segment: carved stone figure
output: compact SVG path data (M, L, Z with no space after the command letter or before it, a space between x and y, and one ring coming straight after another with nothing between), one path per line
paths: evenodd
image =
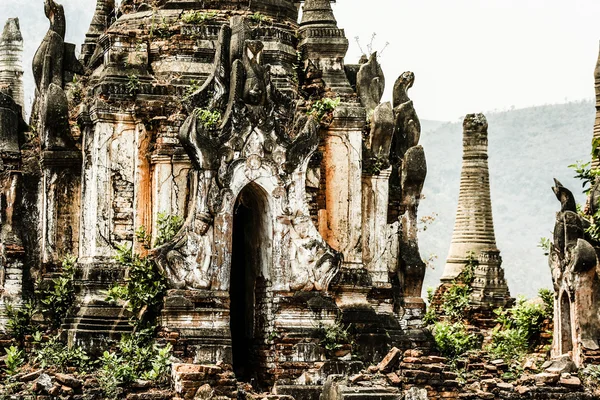
M587 353L596 349L598 345L597 338L600 319L598 312L598 301L596 293L600 290L600 281L598 277L600 271L595 241L586 233L591 224L577 212L575 199L571 191L564 187L559 181L555 179L554 193L561 204L561 208L557 215L549 261L556 295L555 300L556 319L554 329L552 355L556 357L570 353L574 362L579 366L583 364ZM597 190L598 185L596 183L593 192Z
M415 77L413 72L405 72L396 80L393 91L393 105L395 117L395 129L396 147L395 152L398 157L402 158L409 148L417 145L419 141L421 132L421 128L419 119L414 108L413 103L408 96L408 90L413 86Z

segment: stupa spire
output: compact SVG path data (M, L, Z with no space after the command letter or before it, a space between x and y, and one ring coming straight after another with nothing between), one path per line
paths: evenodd
M17 104L24 108L23 71L22 61L23 49L23 41L18 18L9 18L6 23L0 39L0 89L11 96Z
M594 74L595 82L596 106L596 117L594 126L593 137L593 146L596 151L600 151L600 52ZM592 168L596 169L600 168L600 157L596 156L592 158Z
M114 14L115 4L115 0L97 0L96 5L96 9L93 17L82 48L82 56L83 64L86 65L89 60L93 55L95 51L98 39L106 30L110 24L112 15Z
M450 282L459 277L470 257L474 257L477 265L474 271L475 277L472 284L471 304L497 307L506 305L511 299L501 266L500 252L497 248L493 221L490 191L488 160L488 124L484 114L471 114L466 116L463 125L463 162L461 176L459 199L452 242L442 278L442 282Z

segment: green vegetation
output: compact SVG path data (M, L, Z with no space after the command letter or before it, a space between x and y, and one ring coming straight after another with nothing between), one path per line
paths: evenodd
M340 104L341 100L339 97L334 99L328 98L324 98L320 100L315 101L311 106L307 114L313 117L316 121L321 122L326 115L332 113L335 109Z
M172 240L179 231L183 225L184 221L182 217L175 215L170 215L161 211L157 216L157 228L158 234L156 238L154 246L158 247Z
M202 24L208 21L213 20L218 16L217 12L208 12L194 11L190 11L184 13L181 17L182 21L187 24L198 25Z
M168 380L169 374L170 358L173 347L169 344L163 347L158 346L152 339L153 328L139 332L134 336L123 336L115 352L105 351L99 360L100 368L97 377L107 399L116 399L119 395L118 388L139 379L154 381L158 383L164 383Z
M69 367L73 367L80 371L88 371L92 366L92 362L90 357L79 347L75 346L69 347L60 341L60 337L58 335L51 338L47 341L43 342L41 333L37 332L34 336L33 364L43 368L52 367L60 371L65 372Z
M552 245L551 240L545 237L542 237L537 247L541 248L544 252L545 257L546 256L549 256Z
M75 290L73 282L75 271L76 258L71 255L67 255L62 262L62 267L60 275L52 280L49 288L40 290L39 295L43 313L50 322L52 328L59 328L61 323L68 314L75 299Z
M11 304L6 304L6 313L8 318L6 326L8 330L19 344L23 343L26 336L33 333L37 330L33 323L33 318L37 311L36 304L32 301L28 301L20 307L16 307Z
M190 83L185 92L184 97L188 98L189 97L191 96L197 91L201 88L200 82L196 80L192 79L190 82Z
M217 110L212 111L207 109L199 108L195 108L194 112L198 119L206 129L216 129L221 121L221 113Z
M487 350L496 357L508 360L518 360L531 349L536 344L540 343L539 336L543 322L547 318L551 318L553 311L553 305L550 309L549 291L543 290L539 293L544 304L539 304L527 301L524 297L519 297L516 304L511 309L501 309L495 310L499 326L495 328L492 334L492 342Z
M437 348L442 355L451 359L454 359L468 351L477 349L481 347L481 339L475 334L468 332L464 324L460 322L451 323L447 322L436 322L432 331Z
M254 14L250 15L248 19L252 22L259 25L265 23L270 22L268 23L272 22L272 19L259 12L255 12Z
M323 348L329 352L334 352L337 350L341 349L344 345L351 344L351 338L349 332L350 326L345 327L338 321L334 324L325 326L320 328L322 332L322 338L320 344Z
M166 279L153 258L135 253L127 244L117 247L116 261L126 269L127 273L125 284L113 286L108 292L106 300L116 302L120 300L125 302L126 307L132 314L131 322L136 329L153 324L159 312L167 288ZM157 235L154 245L159 246L171 240L182 227L183 221L182 217L169 215L165 213L159 213L157 221ZM149 243L150 237L145 228L136 230L136 237L145 243Z
M128 81L126 85L127 92L131 95L136 95L140 88L140 83L139 76L135 74L129 74L128 77Z
M156 316L161 305L164 294L166 290L166 280L160 271L154 260L149 257L143 257L136 253L127 245L123 245L117 248L117 254L115 258L118 263L127 269L127 274L124 285L115 285L108 291L106 300L115 302L119 300L125 301L126 308L132 313L132 324L137 327L149 322Z
M5 348L6 355L4 362L6 367L4 370L8 376L12 376L16 374L21 366L25 363L25 356L24 351L15 346L10 346L9 348Z
M591 168L591 162L585 163L581 161L577 161L576 163L568 166L570 168L574 170L576 174L574 177L582 182L582 187L584 188L583 193L587 194L590 190L597 177L600 176L600 170L594 169Z

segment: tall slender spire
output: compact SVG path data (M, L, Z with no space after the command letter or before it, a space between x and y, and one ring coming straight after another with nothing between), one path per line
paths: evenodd
M332 26L337 28L337 23L331 5L331 0L307 0L304 5L301 26L317 25L320 26Z
M595 82L596 106L596 116L593 134L593 147L598 149L597 152L600 152L600 52L594 74ZM600 168L600 155L592 157L592 168L596 169Z
M477 265L474 270L470 303L475 306L499 307L507 305L511 300L508 288L501 265L502 261L496 242L493 221L489 179L488 158L488 124L484 114L471 114L466 116L463 125L463 160L459 198L454 231L451 245L447 261L442 278L442 282L451 282L458 277L471 257L475 258Z
M82 48L82 56L83 64L86 65L95 52L96 46L98 39L106 30L110 24L112 15L114 14L115 4L115 0L97 0L95 13L93 17Z
M301 39L299 46L305 60L307 68L310 63L322 72L325 84L334 92L341 95L354 93L344 71L343 60L347 52L349 45L343 29L339 29L331 5L331 0L306 0L303 6L303 14L300 26L299 35Z
M463 126L464 131L463 140L463 159L459 198L454 230L450 249L442 280L451 280L456 278L462 270L469 252L474 252L477 257L481 251L497 250L493 222L490 192L488 162L488 143L487 120L483 114L471 114L466 116Z
M10 18L6 23L0 41L0 89L11 96L17 104L24 108L23 71L22 61L23 49L23 40L20 29L18 18Z

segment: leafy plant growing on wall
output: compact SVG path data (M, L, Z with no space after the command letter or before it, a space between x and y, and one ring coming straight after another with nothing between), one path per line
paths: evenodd
M194 111L200 123L207 129L216 129L221 121L221 113L217 110L212 111L207 109L200 108L196 108Z
M158 234L155 240L154 246L158 247L172 240L179 231L183 225L184 221L182 217L175 215L170 215L166 213L162 212L157 214L157 228Z
M66 255L61 264L61 271L58 277L52 279L48 288L39 290L38 295L40 299L43 314L47 317L52 328L59 328L65 317L67 317L75 299L74 277L75 273L76 258L72 255Z
M198 25L202 24L208 21L213 20L218 16L217 12L208 12L194 11L190 11L184 13L181 17L182 21L187 24Z
M339 97L334 99L329 98L325 98L315 101L311 106L307 113L309 115L313 117L316 121L321 122L326 115L331 113L340 105L341 100Z
M161 306L163 297L166 290L166 281L155 262L149 257L143 257L136 253L127 245L122 245L117 248L117 253L115 260L127 270L127 274L124 285L117 285L112 287L107 294L107 301L114 301L121 300L125 301L126 307L133 315L132 323L137 327L142 323L146 322L157 314L158 310Z
M437 348L443 356L454 359L468 351L480 348L481 344L480 336L468 332L464 324L460 322L451 323L442 321L435 324L432 331L436 344Z
M142 256L134 251L129 245L125 244L117 247L116 261L127 270L125 284L113 286L108 292L105 300L115 302L119 300L125 301L126 308L133 314L132 323L136 329L152 324L160 309L167 288L166 279L153 258L149 256ZM180 229L183 224L183 219L178 216L172 216L165 213L159 213L157 220L157 234L154 246L159 246L171 240ZM144 228L135 232L139 240L149 241L149 236Z

